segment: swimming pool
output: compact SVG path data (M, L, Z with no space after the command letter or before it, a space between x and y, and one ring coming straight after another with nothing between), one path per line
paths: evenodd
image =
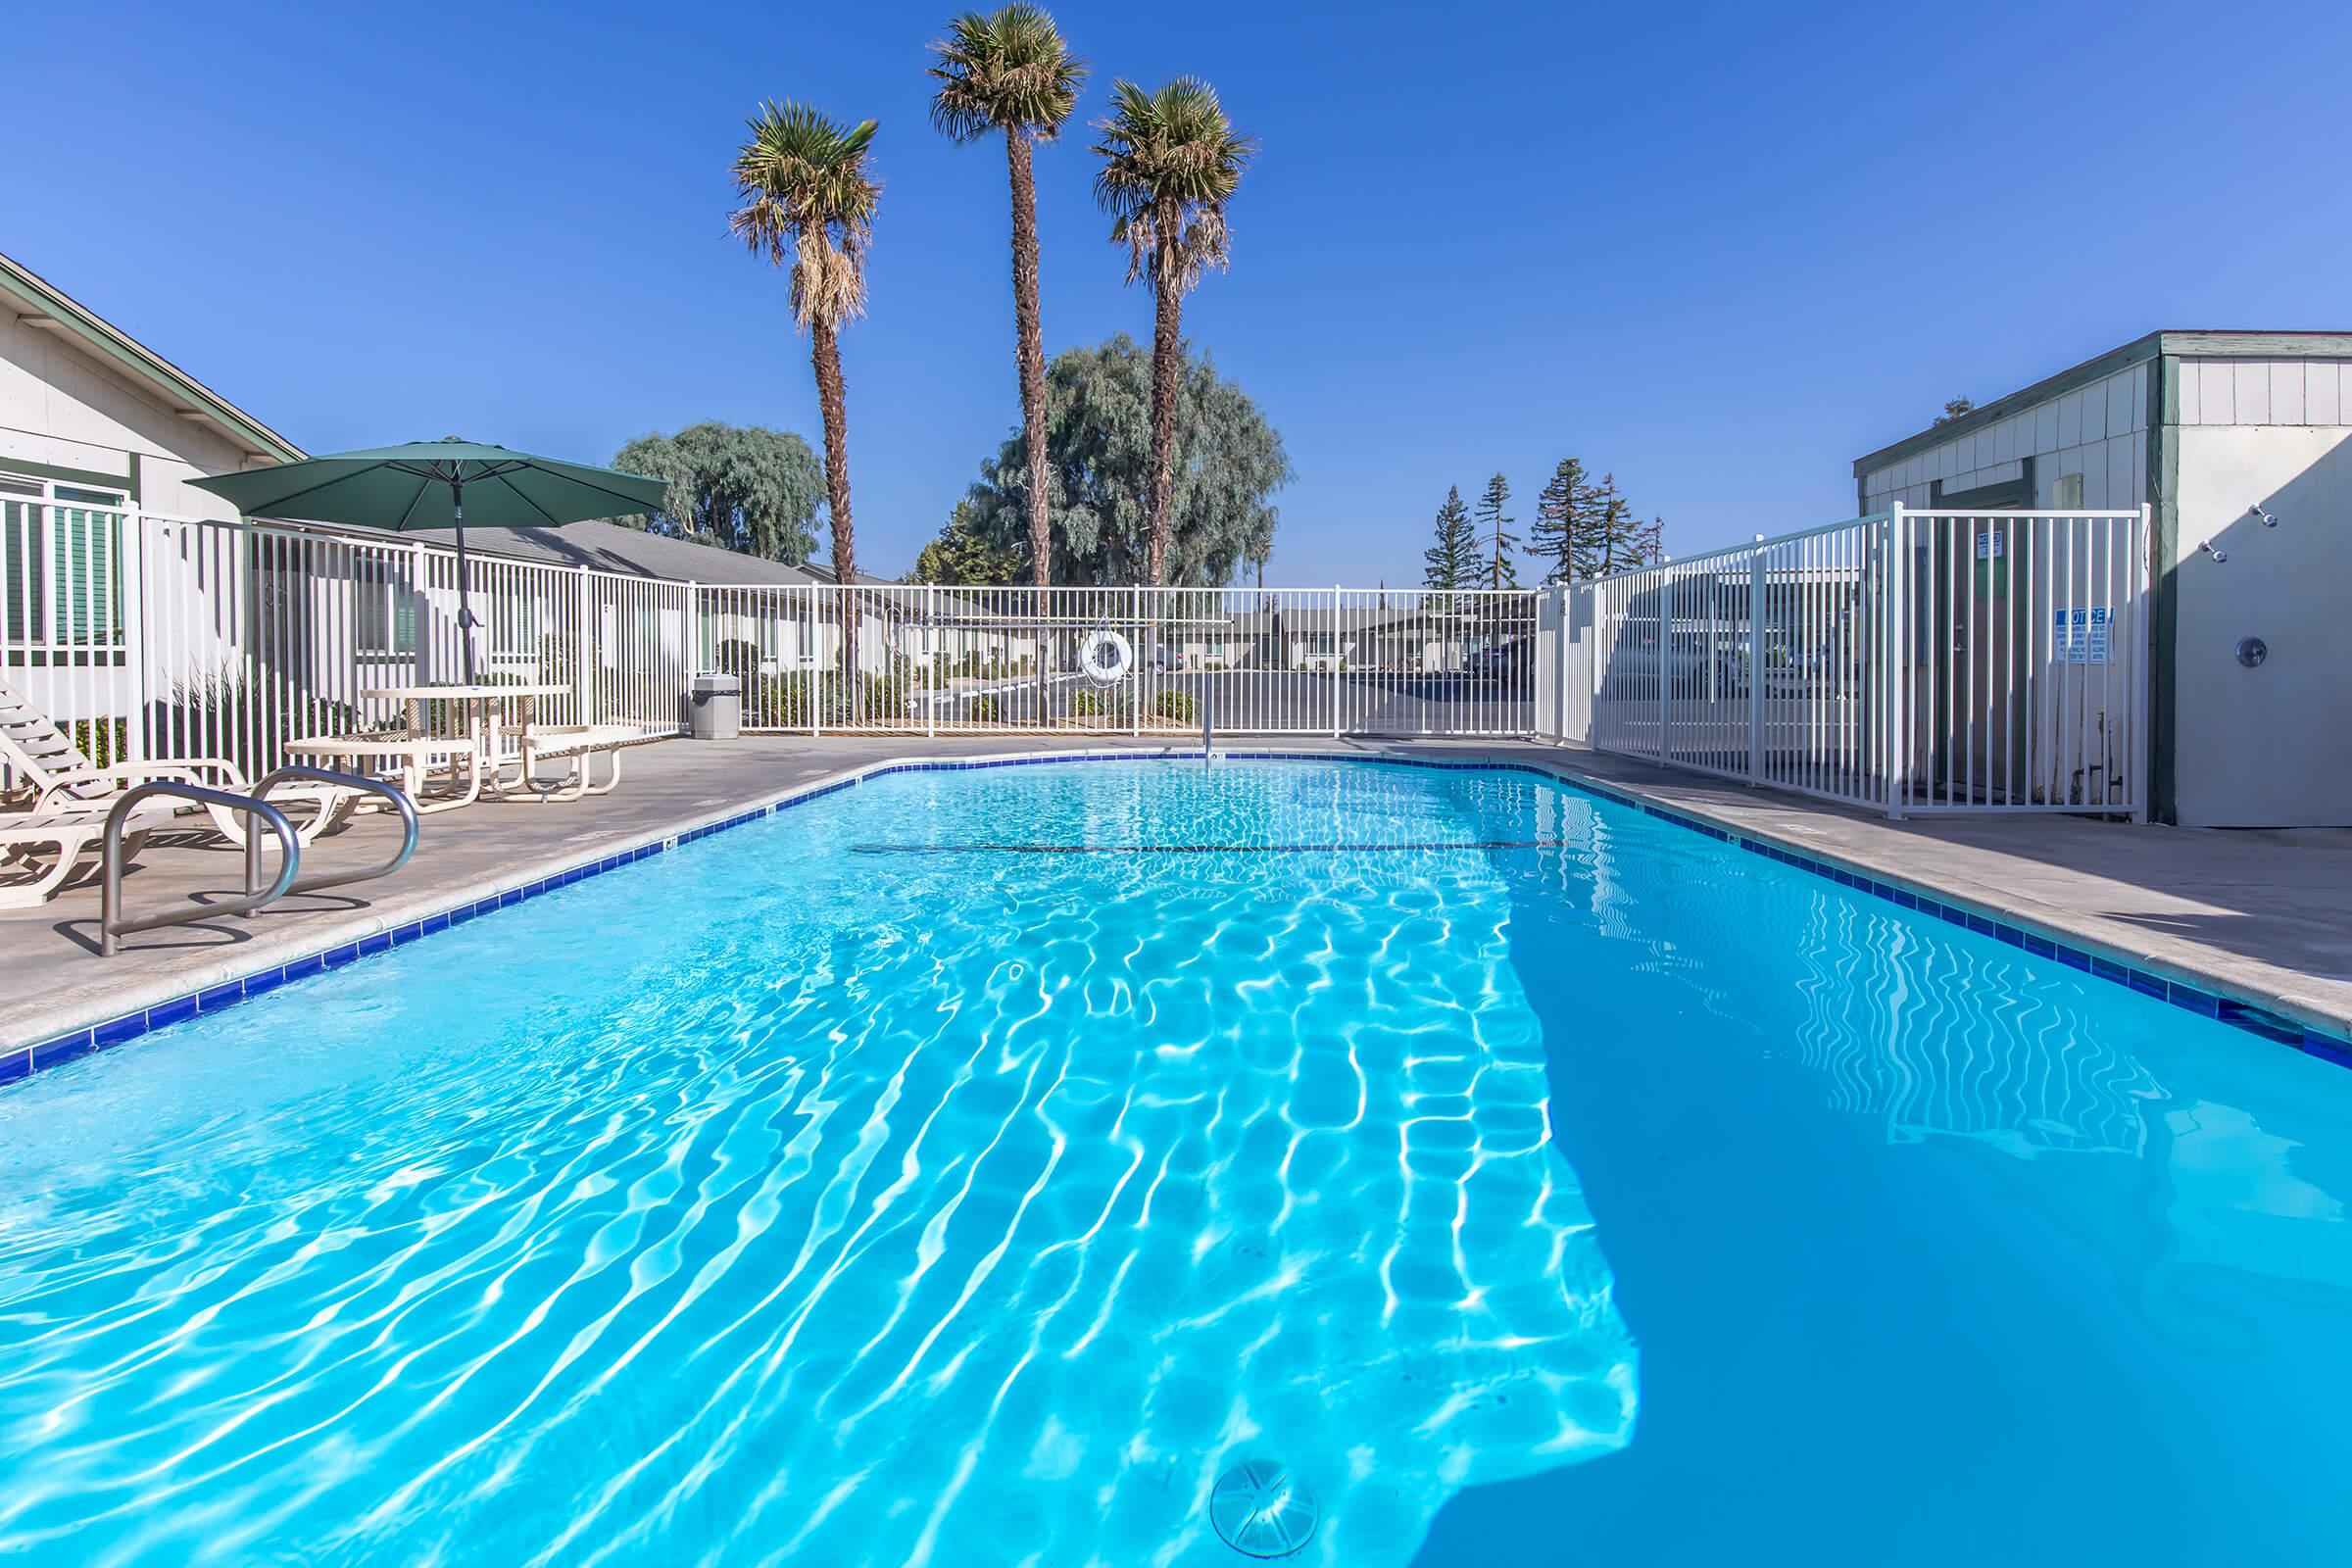
M1216 1478L1251 1459L1282 1463L1321 1507L1300 1562L1869 1562L2341 1560L2352 1327L2352 1072L1527 773L1320 762L1103 762L888 776L36 1077L0 1096L0 1543L32 1561L1244 1563L1210 1523Z

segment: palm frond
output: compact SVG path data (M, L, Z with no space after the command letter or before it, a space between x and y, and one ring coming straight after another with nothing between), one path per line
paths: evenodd
M951 20L946 36L930 45L938 60L927 72L940 82L929 111L934 127L954 141L963 144L999 129L1050 141L1071 114L1089 74L1088 62L1070 53L1051 15L1035 5L1014 2L987 16L968 11Z
M819 318L838 323L862 314L865 292L862 269L880 189L865 165L877 127L872 120L846 127L810 106L791 101L767 103L746 122L752 136L738 151L732 170L742 204L730 217L730 230L777 267L791 261L795 318L804 328Z
M1124 79L1113 84L1111 111L1095 124L1102 138L1093 150L1103 160L1094 181L1097 201L1113 220L1112 240L1129 249L1129 281L1165 279L1182 291L1192 288L1205 269L1228 266L1230 233L1224 209L1257 149L1253 140L1235 131L1209 84L1190 76L1177 78L1154 93Z

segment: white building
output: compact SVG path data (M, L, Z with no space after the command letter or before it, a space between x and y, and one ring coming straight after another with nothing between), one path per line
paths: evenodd
M2150 760L2155 816L2189 826L2352 825L2352 333L2160 331L1854 461L1861 512L1903 507L1973 510L2151 507L2153 527Z

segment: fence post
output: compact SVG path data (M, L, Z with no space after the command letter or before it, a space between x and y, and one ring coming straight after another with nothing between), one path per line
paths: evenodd
M701 651L697 611L699 595L699 585L690 579L684 585L680 611L681 628L680 648L683 678L678 696L678 709L681 732L689 727L689 703L694 674L699 671L704 656Z
M2150 601L2150 553L2152 549L2152 506L2142 502L2132 545L2129 578L2132 591L2132 612L2134 628L2129 647L2134 669L2131 697L2132 749L2130 754L2134 782L2131 821L2141 825L2149 821L2152 813L2151 744L2148 728L2150 664L2153 657L2152 618L2148 612Z
M1332 735L1336 740L1343 735L1343 697L1344 681L1342 677L1344 662L1341 623L1341 587L1335 583L1332 602L1333 613L1331 625L1331 663L1327 672L1332 676L1333 701L1332 706Z
M1891 502L1886 522L1885 619L1887 645L1881 671L1884 741L1882 767L1885 808L1890 820L1904 818L1903 793L1908 774L1903 749L1906 733L1903 711L1909 682L1907 675L1909 640L1906 619L1909 567L1908 529L1903 505Z
M821 649L821 623L818 584L812 580L808 585L810 635L808 667L807 697L808 712L809 732L812 738L821 733L821 680L825 662Z
M593 710L589 669L589 629L592 611L592 580L586 568L574 568L577 590L575 598L576 618L571 645L571 660L573 667L573 694L576 721L583 724L596 723L600 717Z
M1766 586L1764 564L1764 534L1754 535L1755 547L1751 553L1749 590L1746 618L1747 636L1745 690L1748 712L1747 781L1753 786L1762 778L1762 707L1759 693L1762 674L1761 641Z
M936 603L936 585L926 585L925 590L923 634L920 643L924 672L922 686L926 716L926 738L936 738L938 662L933 643L937 627Z
M1661 763L1670 760L1671 636L1674 605L1674 596L1670 565L1661 564L1659 573L1656 623L1657 730L1654 753Z
M1138 583L1131 590L1136 644L1130 669L1132 733L1140 738L1142 713L1141 677L1142 658L1147 640L1144 635L1142 586Z

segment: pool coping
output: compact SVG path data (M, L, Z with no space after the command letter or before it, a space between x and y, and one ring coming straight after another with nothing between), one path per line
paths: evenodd
M503 908L888 774L1101 761L1200 760L1200 747L1122 747L1089 751L1012 752L958 758L911 756L876 760L736 806L633 834L618 847L546 858L450 892L422 894L279 943L239 950L241 958L127 987L104 1005L30 1013L0 1046L0 1085L358 960ZM1232 760L1344 761L1439 769L1523 771L1971 931L2343 1066L2352 1066L2352 1035L2301 1004L2059 927L1690 808L1665 805L1632 787L1592 779L1560 760L1483 753L1450 758L1420 752L1227 747L1213 754ZM270 946L291 948L294 956L278 959Z

